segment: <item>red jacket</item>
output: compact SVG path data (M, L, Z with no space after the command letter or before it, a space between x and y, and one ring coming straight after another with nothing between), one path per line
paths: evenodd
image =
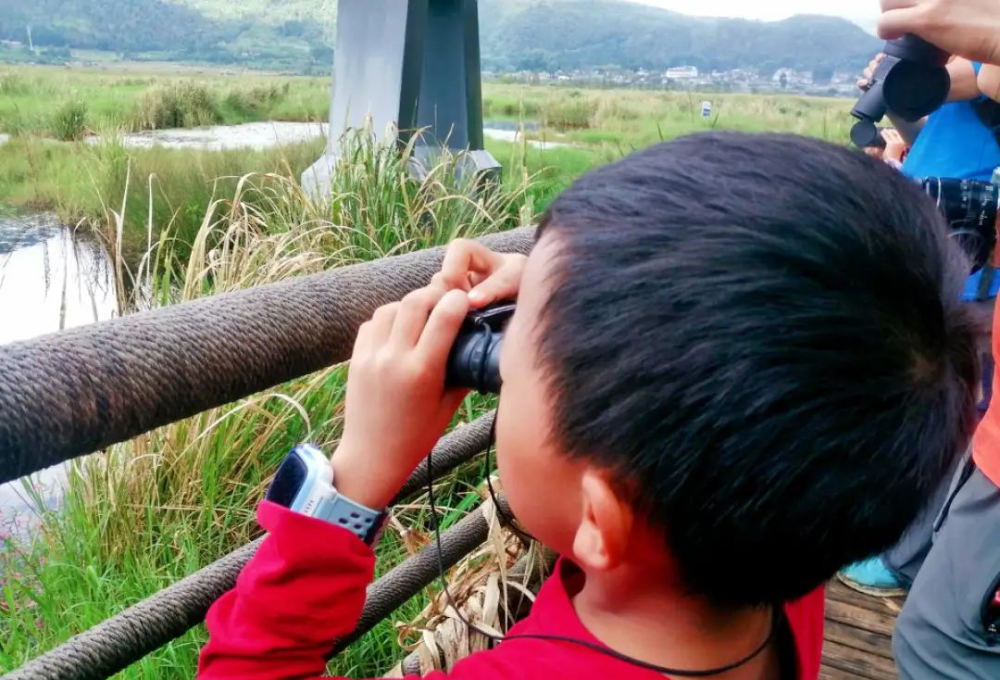
M215 602L206 619L211 638L201 654L198 679L281 680L320 678L325 672L324 657L337 639L353 631L364 606L366 588L373 578L375 559L369 547L346 530L266 502L258 509L258 521L270 533L239 577L236 588ZM510 640L487 652L477 653L458 663L449 677L440 672L425 677L478 680L543 679L605 680L609 678L663 680L663 676L576 645L551 641ZM601 644L580 622L558 571L540 590L530 615L509 631L513 634L545 634L567 636ZM801 680L818 679L823 638L824 594L821 588L797 602L786 605L785 612L795 640Z

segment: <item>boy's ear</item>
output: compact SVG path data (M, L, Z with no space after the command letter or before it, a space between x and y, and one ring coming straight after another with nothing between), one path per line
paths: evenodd
M605 474L589 468L581 476L581 498L582 506L581 521L574 536L573 549L575 561L586 570L603 571L613 569L620 565L624 558L633 528L634 515L630 504L622 500Z

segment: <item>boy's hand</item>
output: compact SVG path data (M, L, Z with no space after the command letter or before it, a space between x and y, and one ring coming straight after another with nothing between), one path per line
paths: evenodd
M501 254L493 252L478 242L464 239L458 239L450 244L443 262L441 271L433 277L433 284L448 290L456 289L468 292L469 305L476 310L497 301L512 299L517 296L527 257L519 254Z
M465 390L444 388L447 358L469 309L468 294L433 284L409 294L402 301L381 307L359 331L349 369L344 432L340 444L331 459L334 469L334 484L345 497L374 509L384 508L398 492L410 474L430 451L444 431L465 395Z

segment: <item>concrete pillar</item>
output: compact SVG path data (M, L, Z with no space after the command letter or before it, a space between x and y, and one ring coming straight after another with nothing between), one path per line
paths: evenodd
M339 0L329 141L325 155L302 175L303 187L315 197L325 197L329 193L341 137L349 130L363 127L369 118L378 142L406 144L417 130L425 129L416 146L417 173L420 163L432 163L443 146L454 152L466 151L460 171L499 174L500 166L484 148L478 14L478 0ZM389 138L390 125L399 131Z

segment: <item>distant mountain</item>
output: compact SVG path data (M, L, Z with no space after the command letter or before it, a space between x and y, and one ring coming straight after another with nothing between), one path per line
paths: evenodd
M879 47L878 40L846 20L816 16L797 16L779 23L692 17L619 0L479 0L484 68L495 71L576 69L610 65L626 68L660 69L680 65L693 65L704 69L755 68L767 73L782 67L829 72L842 69L859 70ZM109 50L134 58L208 61L301 68L309 66L321 73L329 70L337 0L4 0L0 16L0 39L25 41L29 25L35 46Z
M521 0L519 11L505 11L505 0L483 0L481 14L484 65L495 70L564 70L611 64L629 68L659 69L682 65L693 65L703 69L758 68L767 74L783 67L810 70L860 70L881 45L878 40L847 20L822 16L798 16L778 22L691 17L647 6L611 0Z

